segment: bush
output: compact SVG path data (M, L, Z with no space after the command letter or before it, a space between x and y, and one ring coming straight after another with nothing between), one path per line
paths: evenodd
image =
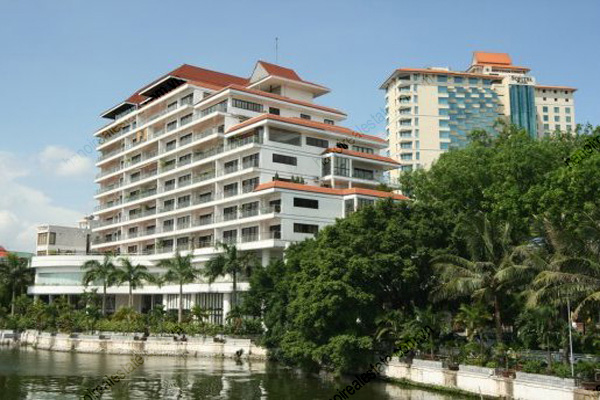
M522 371L528 373L532 373L537 374L545 372L547 369L546 363L539 360L528 360L523 362L522 367Z

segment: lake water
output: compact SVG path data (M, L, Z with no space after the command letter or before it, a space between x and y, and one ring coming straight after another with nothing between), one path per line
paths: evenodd
M92 389L111 378L115 384L102 395L101 399L169 399L288 400L332 399L338 390L351 382L346 379L334 379L329 377L310 375L272 363L256 361L240 361L206 358L183 358L147 356L137 360L131 356L50 352L42 350L0 348L0 400L25 399L39 400L50 399L81 399ZM423 399L440 400L457 399L455 395L451 396L415 389L406 388L382 382L368 382L346 400L399 399L419 400ZM120 375L120 382L114 381Z

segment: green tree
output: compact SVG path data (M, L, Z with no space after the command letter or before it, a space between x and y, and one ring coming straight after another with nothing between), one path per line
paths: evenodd
M105 255L102 261L94 260L89 260L84 263L83 268L85 271L83 278L83 284L87 287L91 282L98 281L102 281L102 286L103 290L102 295L102 315L106 316L106 305L107 287L111 286L116 283L116 272L117 270L110 255Z
M492 319L492 315L488 311L486 305L480 303L476 303L472 305L464 304L460 305L459 310L455 317L455 321L458 325L463 327L466 331L467 339L473 343L475 338L478 338L480 346L480 351L483 356L484 350L484 339L483 334L488 324Z
M6 257L0 264L0 281L5 287L10 288L11 298L11 315L14 315L15 311L15 300L18 293L24 292L27 285L33 284L33 278L34 274L33 270L29 268L29 263L27 259L21 258L14 253L9 253Z
M514 266L512 255L514 250L515 239L513 239L510 224L491 221L487 215L480 213L471 220L461 224L462 235L466 243L469 259L450 254L441 255L434 260L434 266L440 274L440 285L434 294L434 299L438 300L469 296L474 300L493 306L496 337L497 343L503 343L501 307L503 295L507 290L501 277L504 270Z
M236 246L223 243L218 243L217 248L223 249L223 252L215 256L206 262L203 274L208 278L209 283L213 283L218 277L223 276L230 275L232 279L232 303L234 308L237 307L237 281L239 275L249 276L259 263L253 253L247 252L245 253L239 252Z
M148 271L147 267L137 264L135 265L131 263L130 259L126 258L120 258L120 267L115 274L116 280L119 285L127 283L129 288L128 308L133 308L133 290L139 287L143 287L143 281L152 282L154 278Z
M166 273L164 275L165 281L175 283L179 285L179 296L178 319L178 323L182 323L183 319L183 284L193 283L201 271L193 266L192 261L192 255L181 256L178 250L173 258L161 260L157 266L167 269Z

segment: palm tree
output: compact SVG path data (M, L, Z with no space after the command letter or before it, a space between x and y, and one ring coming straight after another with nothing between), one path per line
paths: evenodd
M193 266L191 261L192 259L192 255L181 256L178 250L174 258L161 260L158 264L159 267L166 268L167 272L163 275L166 282L171 282L179 284L179 298L178 323L181 323L183 319L183 284L193 283L194 281L201 271Z
M484 345L483 332L488 322L492 320L492 317L486 309L486 307L480 303L476 303L473 305L463 304L459 307L459 311L455 317L455 322L465 328L467 338L471 343L477 337L480 342L480 349L482 356L484 352Z
M433 260L434 268L440 273L441 283L434 293L434 299L439 300L464 296L470 296L473 300L484 302L493 306L496 338L498 343L502 343L501 297L506 291L506 281L503 277L504 270L514 267L513 253L514 249L510 223L499 224L492 221L484 213L480 213L471 221L461 224L464 228L464 237L470 259L448 254L437 257Z
M11 315L14 315L16 294L24 287L32 283L34 274L33 270L29 268L29 263L27 259L21 258L13 253L8 253L7 257L0 263L0 280L5 286L11 290Z
M224 249L224 252L217 255L206 262L205 266L204 275L208 278L209 283L213 283L219 276L231 275L232 279L232 303L234 308L237 304L237 278L239 274L249 275L257 263L255 256L251 253L240 253L235 245L229 245L225 243L218 243L216 247Z
M133 265L129 259L125 257L120 259L121 269L117 269L115 276L119 285L127 283L129 287L129 298L128 305L131 309L133 305L133 295L132 291L138 287L143 287L143 281L152 282L154 279L152 275L148 272L148 268L139 264Z
M90 260L84 263L83 267L86 271L83 278L83 284L87 287L91 282L95 281L102 280L103 289L102 298L102 315L106 316L106 305L107 287L112 286L116 281L116 268L110 255L105 255L103 261L99 262L98 260Z

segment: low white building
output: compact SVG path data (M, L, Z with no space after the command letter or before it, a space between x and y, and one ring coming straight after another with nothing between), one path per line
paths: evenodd
M240 251L253 252L264 266L272 258L282 258L284 249L291 243L311 237L325 226L365 205L387 196L402 201L403 196L375 190L384 180L383 172L397 168L398 162L378 154L388 146L384 139L359 133L338 125L347 116L341 111L313 103L315 98L328 92L328 88L303 80L294 70L259 61L248 79L186 65L171 71L102 115L113 120L94 134L99 140L97 208L94 214L97 226L92 229L94 238L89 255L35 257L36 281L28 293L46 297L64 294L77 295L83 293L81 264L92 258L102 259L103 252L126 256L157 274L164 272L155 266L159 260L173 256L175 251L193 254L193 262L200 267L220 251L215 247L218 242L235 244ZM184 287L184 309L197 304L210 311L212 322L221 323L231 307L232 280L226 277L209 285L204 278ZM166 285L160 288L147 285L134 291L135 308L145 312L160 302L170 309L178 308L178 285ZM111 305L126 304L128 287L109 287ZM238 289L247 290L247 284L242 282Z

